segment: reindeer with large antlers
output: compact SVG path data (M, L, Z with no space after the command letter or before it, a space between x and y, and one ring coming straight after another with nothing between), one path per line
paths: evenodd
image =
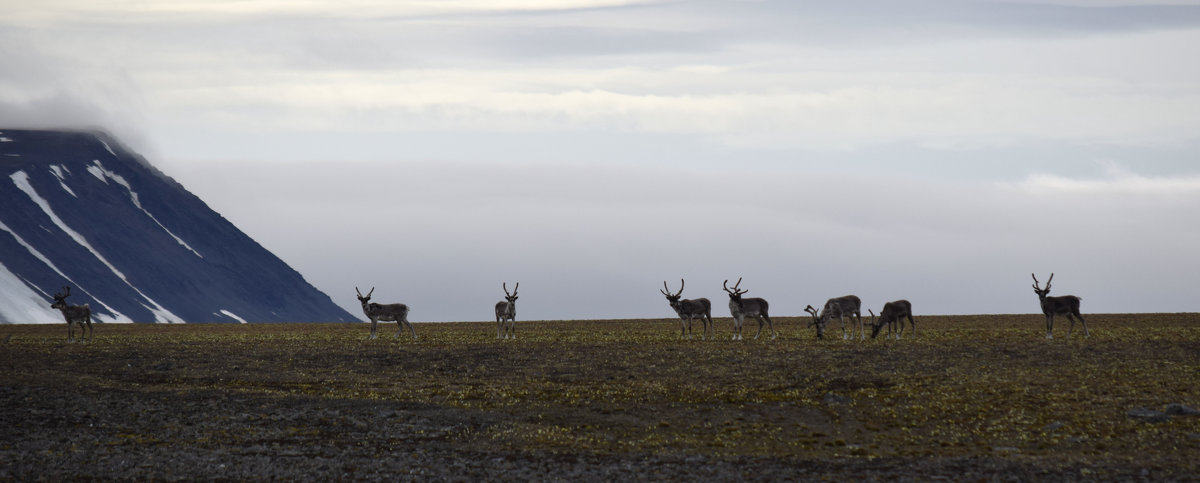
M396 321L398 326L397 332L393 338L399 338L405 324L410 330L413 339L416 340L415 330L412 325L407 319L409 308L406 304L381 304L369 302L374 289L374 286L364 297L356 286L356 291L364 313L371 320L371 330L369 338L374 340L377 336L376 331L378 321Z
M861 302L860 298L854 295L848 295L829 299L820 313L809 304L805 310L812 316L813 320L809 325L817 327L817 338L823 338L824 326L834 317L838 318L843 331L843 339L853 339L855 317L857 318L861 339L865 340L864 324L860 314ZM844 318L850 318L851 323L848 335Z
M765 321L770 330L772 340L777 337L768 314L768 302L761 298L745 298L741 296L749 291L744 289L739 289L741 278L739 278L732 290L727 286L728 279L723 283L723 287L730 297L729 307L734 321L734 340L743 340L742 333L743 322L746 315L756 318L759 323L754 339L758 338Z
M1090 336L1086 323L1080 312L1081 298L1073 295L1057 296L1048 296L1051 289L1051 284L1054 274L1052 273L1044 289L1041 288L1035 274L1031 274L1034 281L1033 287L1039 298L1042 310L1046 318L1047 329L1046 338L1052 339L1053 320L1056 315L1062 315L1068 318L1071 322L1068 333L1068 339L1070 338L1076 318L1081 322L1085 331L1085 338Z
M515 286L511 295L507 290L506 283L501 283L506 295L504 301L497 302L495 306L495 312L497 324L497 339L501 339L501 332L503 327L503 338L508 339L511 331L511 338L516 340L515 329L515 318L516 314L515 303L518 298L517 293L519 286L519 281ZM505 321L509 322L505 326Z
M912 327L913 334L915 337L915 322L912 315L911 303L906 300L898 300L886 303L877 319L873 311L869 309L872 319L871 324L873 328L872 335L872 339L876 338L882 327L886 324L888 328L888 334L887 338L891 338L894 332L896 340L900 340L905 327L903 318L907 318L909 323ZM895 329L898 323L898 331Z
M703 325L702 341L707 337L713 337L715 328L711 318L711 303L707 298L691 299L681 299L681 295L684 288L684 282L682 278L680 291L672 293L664 280L664 290L659 290L667 299L671 307L675 310L681 321L681 340L685 334L689 340L692 336L692 319L700 319Z
M75 342L74 331L74 327L77 323L80 327L80 340L86 341L91 339L93 334L93 330L90 307L88 304L80 305L71 305L67 304L65 299L71 295L69 286L64 286L64 292L56 293L53 297L55 302L50 307L61 311L68 325L68 342Z

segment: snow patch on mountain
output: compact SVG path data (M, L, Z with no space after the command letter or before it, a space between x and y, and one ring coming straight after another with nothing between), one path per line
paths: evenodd
M107 311L115 315L111 316L98 313L93 315L94 318L104 322L133 322L127 317L108 305L92 294L88 292L56 266L51 260L27 242L13 230L0 220L0 231L4 231L8 233L33 256L66 280L77 287L107 310ZM43 297L50 298L50 294L42 292ZM31 289L30 291L31 295L37 296ZM24 320L22 319L7 319L10 320ZM31 287L32 284L25 284Z
M77 243L86 249L118 277L150 304L147 308L152 312L158 322L177 322L182 323L183 319L175 315L156 302L130 283L127 277L101 254L80 234L68 226L53 210L46 199L41 197L30 183L28 174L23 171L17 171L10 176L16 186L22 191L65 233Z
M115 173L104 168L100 160L93 160L94 164L87 167L88 171L99 179L107 184L107 179L111 179L126 190L133 204L153 221L179 244L190 251L198 257L203 258L201 254L194 249L182 239L167 228L152 214L144 208L137 194L125 178ZM104 147L108 148L107 143Z
M227 310L223 309L218 312L223 315L233 319L243 324L247 324L247 321L239 316Z

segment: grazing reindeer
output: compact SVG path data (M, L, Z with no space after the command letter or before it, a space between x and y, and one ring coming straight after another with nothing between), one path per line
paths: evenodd
M872 328L873 326L872 339L876 338L881 329L886 324L888 328L888 334L887 338L891 338L894 331L895 337L899 341L905 327L903 318L907 318L912 327L913 335L915 337L915 322L912 316L911 302L904 300L897 300L885 304L877 320L873 311L868 310L872 317Z
M501 339L501 331L503 326L503 338L508 340L510 331L512 339L516 339L515 330L515 318L516 314L515 303L518 298L517 293L519 286L519 281L515 286L513 291L510 295L506 287L506 283L502 283L502 287L506 293L505 300L496 303L495 308L495 312L497 323L497 339ZM504 321L509 321L506 327Z
M741 277L731 291L727 286L727 280L723 283L723 287L730 297L729 307L734 321L734 333L733 340L743 340L742 333L743 322L746 315L756 318L760 324L753 339L758 338L765 321L770 330L772 340L777 337L768 314L768 302L761 298L745 298L741 296L749 291L739 288Z
M805 310L813 317L813 322L809 325L815 325L818 332L818 338L823 338L824 326L834 317L838 318L843 331L843 339L853 339L854 327L854 322L857 317L861 339L865 341L865 328L860 312L861 302L860 298L854 295L848 295L829 299L819 314L810 304ZM849 334L847 334L844 318L850 318L851 322Z
M1051 284L1054 274L1052 273L1044 290L1040 288L1035 274L1031 274L1034 281L1033 287L1039 298L1042 310L1046 318L1047 329L1046 338L1052 339L1053 320L1056 315L1065 315L1071 322L1068 333L1068 339L1070 338L1076 318L1081 322L1085 331L1085 338L1090 337L1086 322L1080 312L1080 306L1081 298L1073 295L1059 296L1048 296L1051 289Z
M411 323L406 319L409 312L409 307L404 304L387 304L369 303L374 287L364 297L356 286L356 291L364 313L371 320L371 330L369 338L374 340L377 336L376 331L378 321L396 321L399 329L393 338L399 337L405 324L408 326L414 340L416 339L415 331Z
M80 326L80 340L86 341L92 338L93 330L90 307L88 304L80 305L68 305L65 299L71 295L69 286L64 286L64 292L58 293L53 296L55 302L50 307L61 311L68 325L68 341L71 342L75 341L74 334L74 327L76 323Z
M681 334L679 338L683 338L686 330L687 338L691 340L692 320L698 318L704 325L704 330L702 334L702 341L708 336L716 336L710 331L715 331L711 317L711 303L707 298L691 299L681 299L681 295L684 288L684 280L681 278L681 288L679 292L671 293L666 281L664 281L664 290L660 290L666 297L671 307L675 310L681 321Z

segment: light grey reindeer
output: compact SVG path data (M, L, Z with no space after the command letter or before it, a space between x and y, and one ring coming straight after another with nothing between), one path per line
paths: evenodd
M704 326L704 330L701 337L702 341L707 337L715 337L715 328L711 318L711 303L707 298L689 299L681 299L681 295L684 288L684 281L682 278L680 291L672 294L665 280L664 283L664 290L659 290L667 299L671 307L675 310L681 321L681 340L686 332L687 339L692 339L692 319L700 319Z
M728 279L723 283L723 287L730 297L729 307L734 321L734 331L733 340L743 340L742 332L744 317L749 316L756 318L759 323L754 339L758 338L765 322L769 327L772 340L777 337L768 314L769 305L767 301L761 298L745 298L741 296L749 291L738 288L742 279L740 277L732 290L727 285Z
M905 327L903 318L907 318L909 323L912 327L913 336L915 336L915 322L912 315L911 303L907 300L903 299L885 303L877 320L873 311L868 310L872 317L872 339L876 338L882 327L886 324L888 328L888 333L887 338L891 339L894 332L895 334L895 339L900 340Z
M378 321L396 321L398 326L397 332L393 338L399 338L405 324L410 330L413 339L416 340L415 330L412 325L407 319L409 308L406 304L386 304L370 303L370 298L373 293L374 287L364 297L356 286L355 288L364 313L371 320L371 330L369 338L374 340L377 336L376 330Z
M834 317L838 317L843 333L843 339L853 339L855 318L857 318L861 339L865 341L865 327L860 313L861 299L853 294L829 299L820 313L810 305L804 310L809 313L813 319L809 326L816 326L819 338L823 338L824 326ZM846 329L845 318L850 318L851 324L848 335Z
M70 305L66 303L65 299L71 295L69 286L64 286L64 292L56 293L53 297L55 302L50 307L61 311L68 325L68 342L75 342L74 327L77 323L80 327L80 340L86 341L91 339L93 334L93 328L90 307L88 304L80 305Z
M1048 280L1045 289L1041 289L1035 274L1030 273L1034 281L1033 287L1039 298L1042 310L1046 318L1047 331L1046 338L1052 339L1053 320L1056 315L1063 315L1071 321L1068 333L1068 340L1072 334L1076 317L1082 323L1085 333L1085 338L1090 337L1086 322L1080 312L1081 298L1073 295L1057 296L1048 296L1051 289L1051 282L1054 276L1053 272Z
M511 331L511 338L516 340L515 327L515 318L516 314L515 303L518 298L517 294L519 287L519 281L515 286L511 295L507 290L506 283L501 283L506 295L504 301L497 302L495 306L495 312L497 324L497 339L501 339L501 332L503 327L503 338L508 339ZM508 321L507 327L504 321Z

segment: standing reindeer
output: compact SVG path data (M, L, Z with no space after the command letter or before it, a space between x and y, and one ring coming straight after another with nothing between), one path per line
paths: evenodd
M734 321L734 333L733 340L743 340L742 333L743 322L746 315L756 318L759 323L754 339L758 338L765 321L770 330L772 340L777 337L768 314L768 302L761 298L745 298L741 296L749 291L740 288L741 277L731 291L727 286L727 280L723 283L723 287L730 297L729 307Z
M834 317L838 318L843 330L843 339L853 339L855 317L858 321L861 340L865 340L864 324L860 312L861 302L860 298L854 295L848 295L829 299L820 313L810 305L804 310L812 316L813 322L809 324L816 326L818 338L823 338L824 326ZM849 334L847 334L844 318L850 318L851 322Z
M71 295L69 286L64 286L64 292L56 293L53 297L55 302L50 307L61 311L68 325L68 342L75 342L74 333L74 327L77 323L80 327L80 340L86 341L91 339L93 334L93 330L90 307L88 304L80 305L68 305L65 299Z
M501 339L501 331L503 326L503 338L508 340L511 331L511 338L516 340L515 329L515 318L516 314L515 303L518 298L517 293L519 286L519 281L515 286L511 295L507 290L506 283L502 283L502 287L506 293L505 300L496 303L495 308L495 312L497 323L497 339ZM510 322L505 326L504 321Z
M1042 310L1046 318L1047 329L1046 338L1053 339L1052 331L1054 316L1063 315L1071 321L1068 333L1068 339L1070 338L1076 318L1081 322L1085 331L1085 338L1090 337L1086 322L1080 312L1080 306L1081 298L1073 295L1059 296L1048 296L1051 289L1051 282L1054 275L1053 272L1048 280L1045 289L1041 289L1035 274L1031 274L1034 281L1033 287L1039 298Z
M416 339L415 330L412 325L407 319L409 308L406 304L387 304L369 303L374 287L364 297L356 286L356 291L364 313L371 320L371 330L369 338L374 340L377 336L376 331L378 321L396 321L399 329L393 338L398 338L402 332L404 325L408 326L414 340Z
M872 328L873 326L872 339L876 338L881 329L886 324L888 328L888 334L887 338L891 338L894 331L895 337L899 341L904 329L904 318L907 318L910 325L912 326L913 336L915 336L915 321L913 321L911 303L906 300L897 300L885 304L877 320L873 311L868 310L872 317Z
M715 336L715 328L711 318L711 303L707 298L691 299L681 299L681 295L684 288L684 280L681 278L681 288L679 292L671 293L666 281L664 281L664 290L660 290L666 297L671 307L675 310L681 321L681 339L683 338L686 330L687 338L692 339L692 320L698 318L704 325L704 330L702 334L702 339Z

